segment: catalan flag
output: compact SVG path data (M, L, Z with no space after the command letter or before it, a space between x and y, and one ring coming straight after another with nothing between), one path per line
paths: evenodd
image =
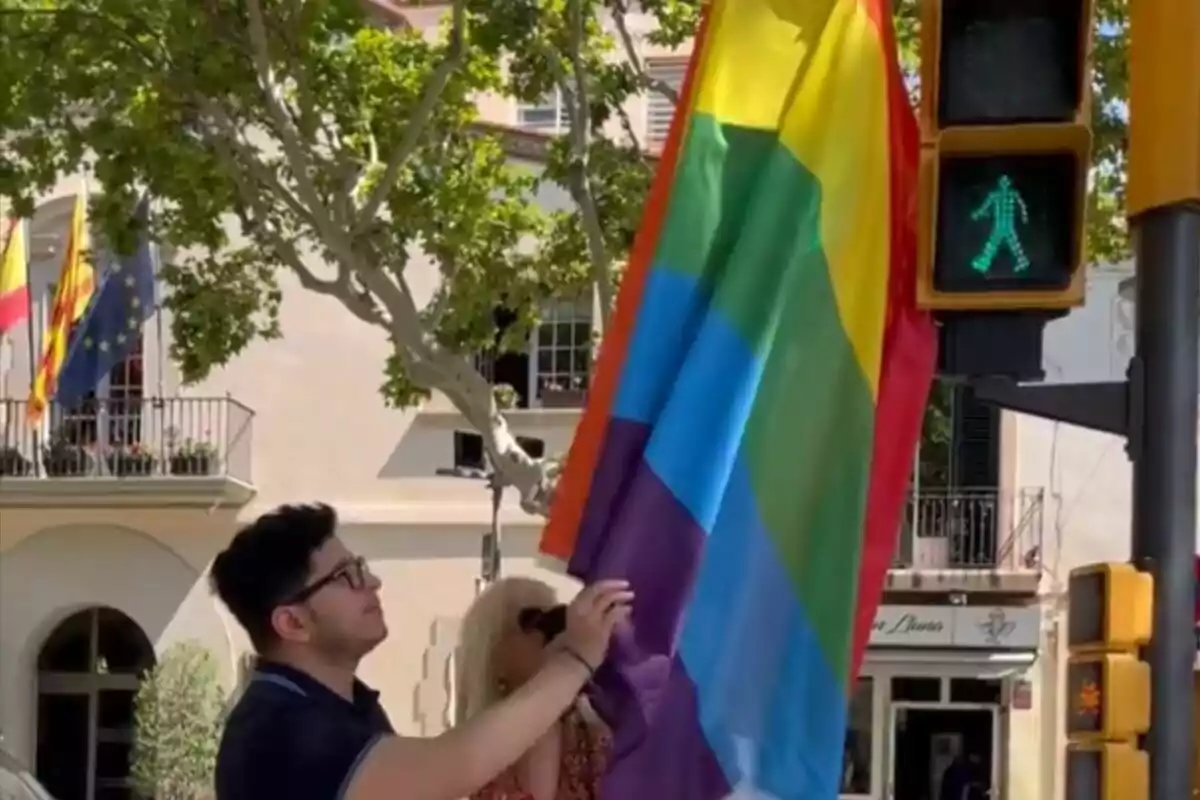
M615 730L615 753L602 792L604 800L710 800L730 796L831 800L839 794L847 706L894 546L935 362L936 344L931 320L915 308L915 203L918 133L897 61L889 4L884 0L714 0L709 7L585 409L540 548L582 580L625 576L637 592L631 627L618 636L609 661L597 676L593 701Z
M20 220L12 219L9 224L2 257L0 261L0 337L10 331L18 324L28 318L30 301L28 278L28 252L25 240L24 225Z
M54 396L59 374L67 354L69 342L74 325L82 317L88 306L95 288L94 269L87 259L88 237L86 214L86 197L82 192L76 198L65 252L53 302L50 323L45 334L42 358L31 388L28 405L28 418L32 425L40 420L50 399Z

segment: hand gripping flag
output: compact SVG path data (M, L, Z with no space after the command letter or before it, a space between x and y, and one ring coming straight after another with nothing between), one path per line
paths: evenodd
M540 550L583 580L625 576L638 592L631 626L618 639L596 682L595 705L614 727L615 753L603 786L603 800L718 800L736 791L787 799L833 800L838 792L847 704L893 549L936 358L932 321L915 308L915 202L918 134L896 58L890 10L885 0L715 0L708 8L664 153Z

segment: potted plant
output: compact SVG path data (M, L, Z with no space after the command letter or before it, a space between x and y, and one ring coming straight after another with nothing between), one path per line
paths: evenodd
M88 449L67 437L60 428L52 434L47 445L43 450L43 464L48 477L77 477L92 473L96 462Z
M586 389L582 376L575 375L567 381L560 382L547 380L542 383L540 396L542 408L554 408L561 409L582 407L586 399Z
M141 476L147 476L152 474L157 462L152 453L141 444L135 443L130 445L118 447L108 452L106 459L109 472L116 477Z
M161 800L202 800L213 797L212 779L226 707L226 697L220 679L217 659L201 645L191 640L170 645L156 665L144 676L134 701L135 715L130 768L131 783L139 797Z
M179 476L202 476L214 474L217 468L219 458L217 448L209 442L193 440L189 438L171 450L169 458L169 470L172 475Z
M9 446L0 447L0 477L28 477L32 471L32 463L21 454L15 447Z

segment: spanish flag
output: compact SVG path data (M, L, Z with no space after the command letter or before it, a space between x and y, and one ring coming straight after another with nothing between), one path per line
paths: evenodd
M28 279L28 252L25 240L24 226L20 220L12 219L8 227L8 234L0 264L0 337L5 334L27 319L29 314L30 297Z
M715 800L729 796L835 800L841 788L848 703L894 546L936 360L933 322L915 306L915 213L918 130L900 73L888 0L712 0L664 153L540 550L583 580L626 577L637 593L630 630L621 632L594 684L593 704L614 729L614 751L601 795L604 800Z
M28 420L33 425L41 419L50 400L54 395L59 374L66 356L73 327L87 309L95 288L94 270L86 257L89 245L86 215L86 196L81 193L76 198L66 249L53 302L50 325L46 331L41 361L32 386L28 404Z

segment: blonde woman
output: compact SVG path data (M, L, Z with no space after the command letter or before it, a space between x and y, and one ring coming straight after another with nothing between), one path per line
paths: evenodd
M493 583L475 601L464 617L456 663L456 721L461 726L522 686L541 667L547 652L556 649L555 641L565 628L566 608L558 602L553 589L539 580L514 576ZM596 800L610 742L606 730L580 697L574 707L511 768L481 790L471 795L471 800Z

